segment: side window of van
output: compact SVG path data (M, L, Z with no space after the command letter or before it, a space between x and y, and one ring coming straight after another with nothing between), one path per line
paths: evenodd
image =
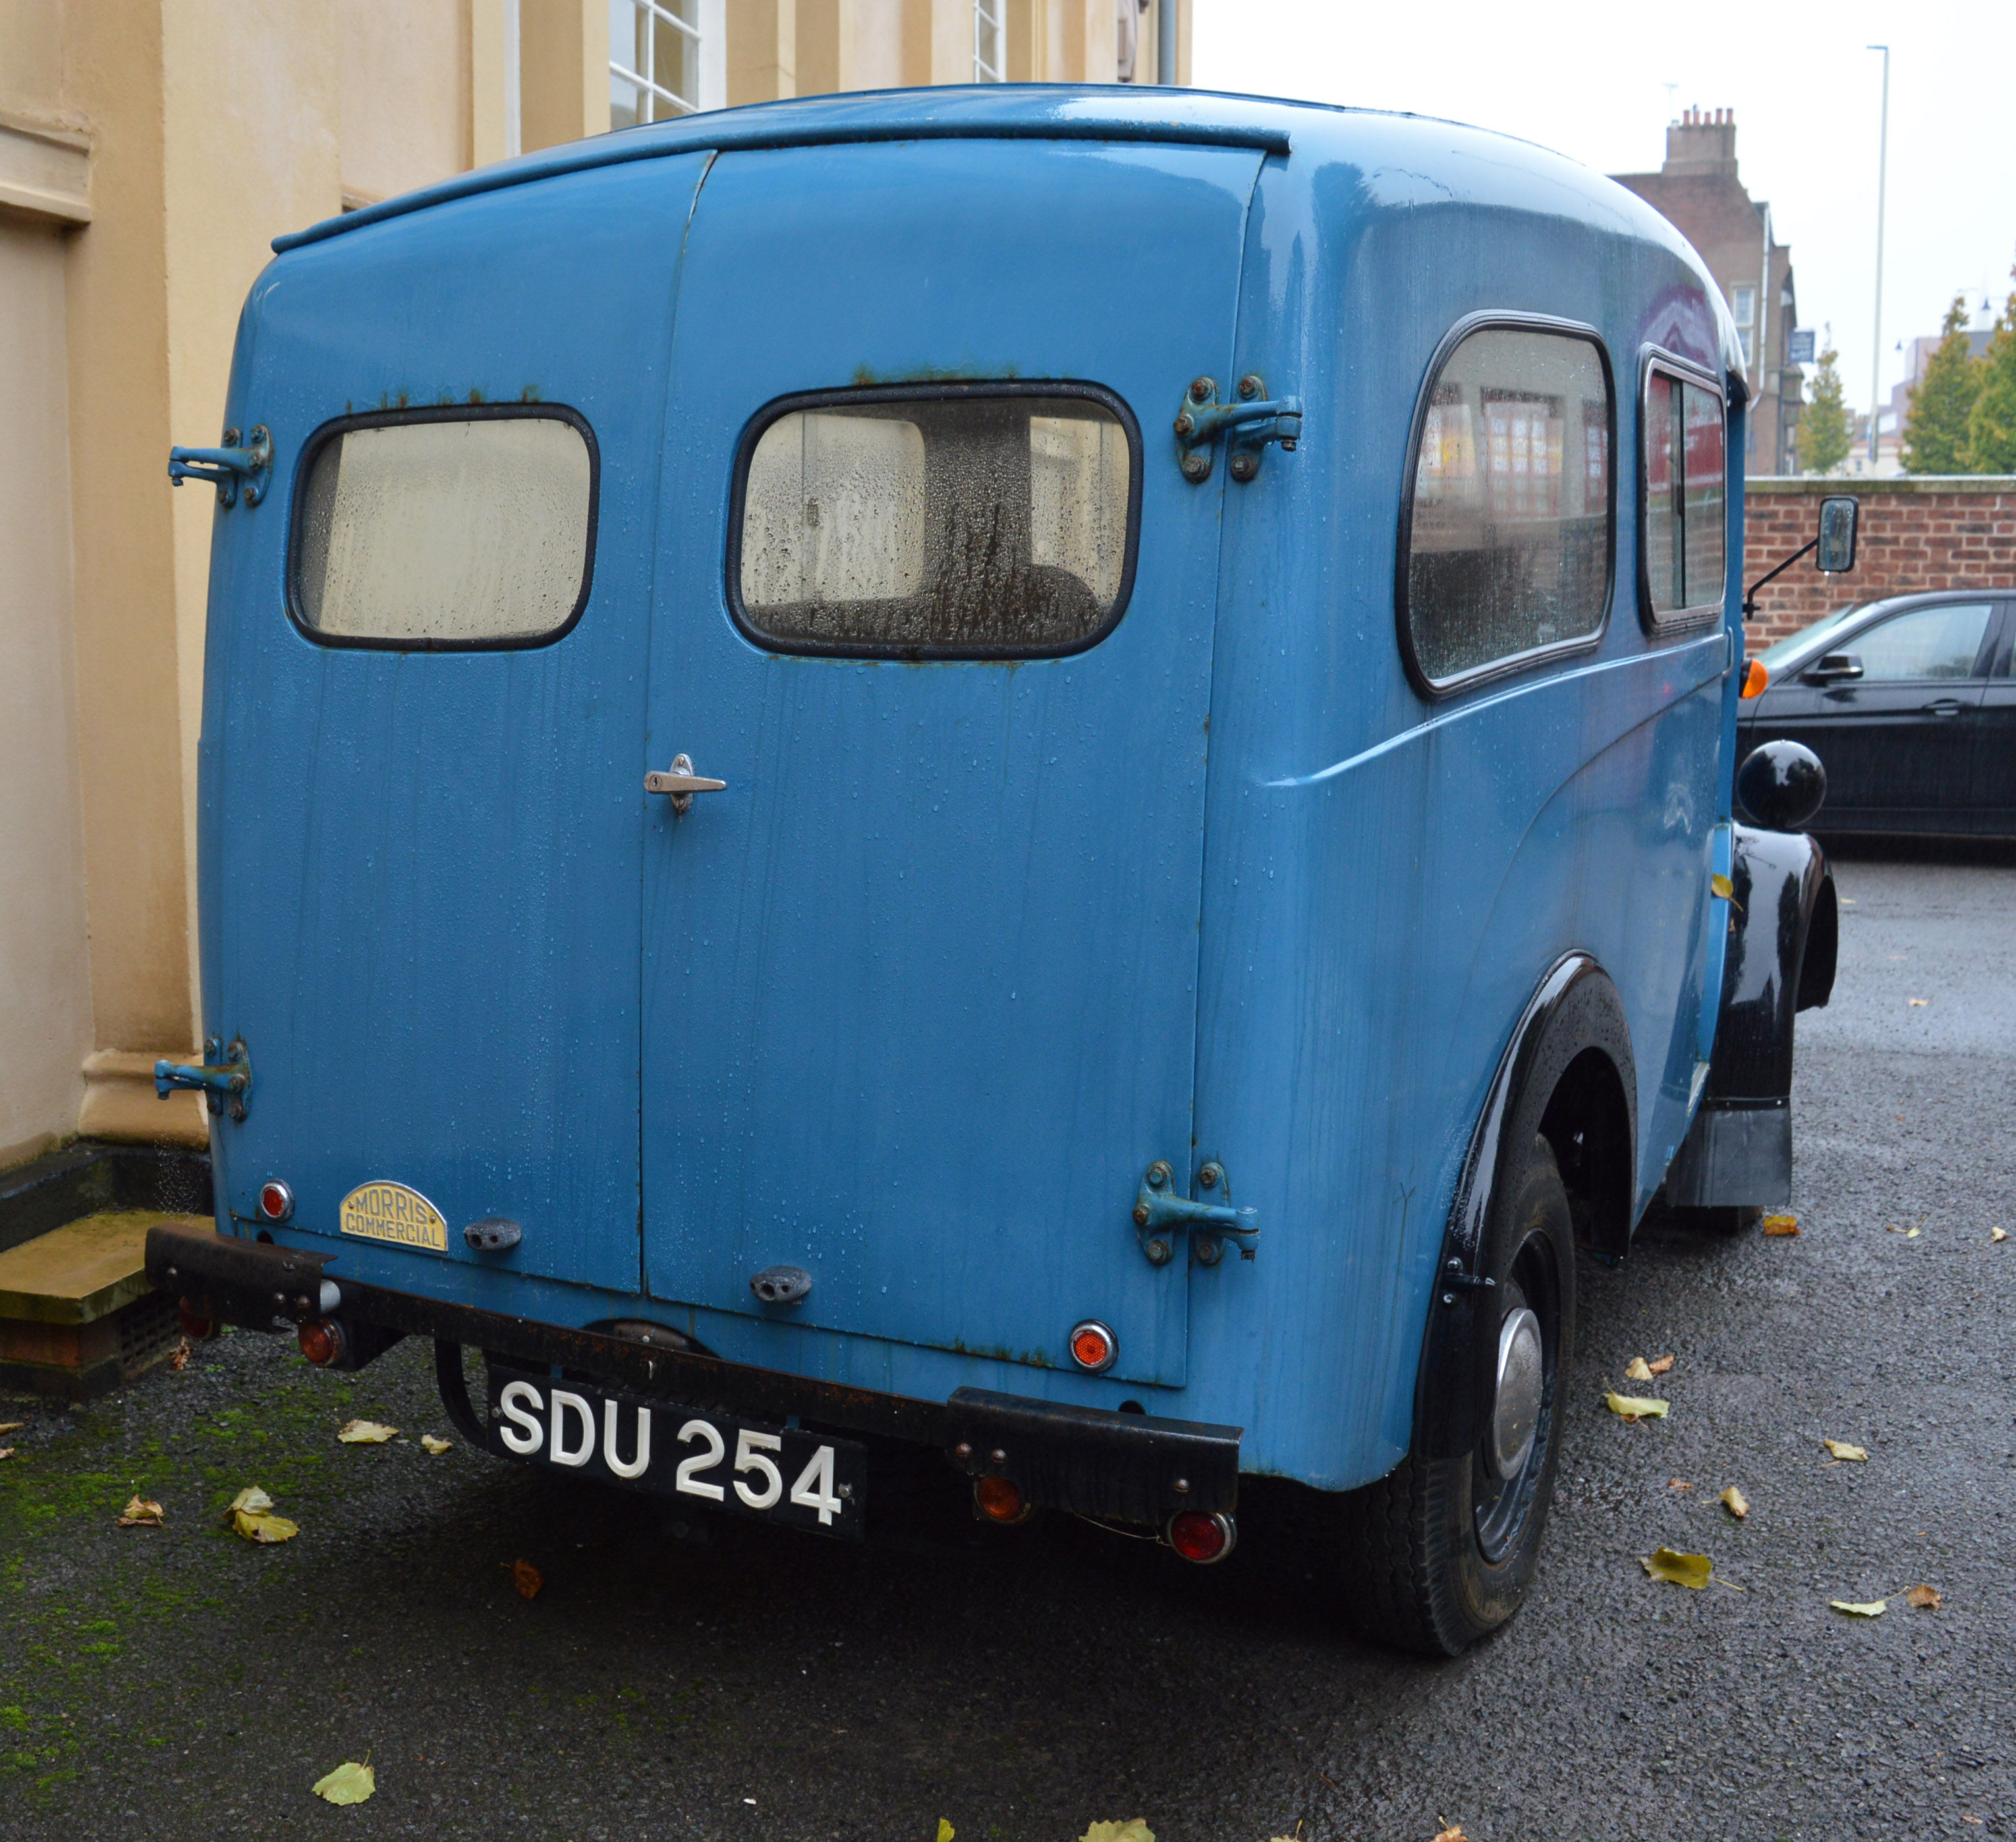
M559 638L577 621L588 597L593 557L597 480L597 452L587 424L571 412L549 406L410 411L339 419L311 436L300 473L290 534L290 610L309 638L333 645L413 650L483 649L543 645Z
M1726 444L1723 403L1720 392L1655 360L1647 366L1642 423L1643 503L1641 549L1645 610L1654 626L1720 611L1724 594L1726 530Z
M1615 541L1613 479L1614 400L1607 357L1593 331L1501 322L1457 329L1432 370L1417 416L1401 527L1401 631L1416 675L1431 692L1444 692L1485 674L1594 642L1607 620Z
M1131 588L1139 518L1139 432L1119 399L1088 387L980 386L934 391L849 391L773 404L744 437L738 466L728 568L731 605L747 635L772 651L866 657L970 658L1055 657L1093 646L1118 624Z

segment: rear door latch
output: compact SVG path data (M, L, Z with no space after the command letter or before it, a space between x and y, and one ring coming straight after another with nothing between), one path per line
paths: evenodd
M235 505L241 481L247 506L256 506L263 497L273 463L273 445L268 430L262 425L251 428L249 440L241 445L239 430L229 427L223 432L223 445L217 448L171 448L168 469L172 484L178 487L184 479L205 480L218 487L218 505L226 509Z
M204 1063L199 1066L180 1064L167 1060L157 1060L153 1071L157 1096L165 1099L176 1089L193 1089L204 1092L209 1110L213 1114L228 1110L232 1119L242 1122L247 1117L251 1083L249 1053L242 1039L236 1038L225 1049L216 1037L210 1037L204 1042Z
M1175 1194L1173 1169L1166 1161L1158 1160L1147 1168L1137 1196L1132 1216L1143 1254L1153 1265L1166 1266L1175 1256L1178 1236L1188 1232L1192 1251L1199 1264L1211 1266L1219 1263L1227 1239L1237 1244L1242 1258L1255 1258L1258 1232L1257 1210L1232 1207L1227 1176L1216 1161L1205 1163L1197 1173L1198 1186L1217 1195L1217 1201L1195 1201Z
M1226 437L1231 477L1244 484L1256 478L1265 446L1277 441L1286 452L1296 449L1301 430L1302 405L1298 396L1269 399L1262 379L1250 373L1239 380L1235 401L1219 403L1215 380L1199 376L1190 383L1174 422L1179 466L1186 480L1194 484L1206 482L1212 470L1211 444L1222 434Z

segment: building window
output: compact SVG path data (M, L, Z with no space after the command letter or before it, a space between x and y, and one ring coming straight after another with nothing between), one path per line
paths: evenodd
M1703 617L1721 610L1726 572L1727 467L1723 405L1720 394L1704 383L1663 369L1663 365L1647 366L1642 418L1643 500L1641 548L1645 607L1649 622L1655 627L1686 617Z
M1607 618L1614 541L1612 477L1614 412L1607 360L1593 334L1513 323L1486 323L1456 340L1435 370L1417 416L1414 457L1402 515L1401 633L1415 674L1432 691L1594 641Z
M611 128L614 130L696 112L701 106L699 0L610 0L610 67Z
M1732 304L1733 316L1737 326L1741 328L1751 328L1755 323L1755 290L1752 286L1740 286L1733 290Z
M977 83L999 83L1005 81L1005 33L1003 22L1006 0L974 0L974 81Z

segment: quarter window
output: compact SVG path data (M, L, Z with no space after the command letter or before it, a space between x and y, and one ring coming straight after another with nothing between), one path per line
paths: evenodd
M577 617L588 595L595 523L596 455L585 423L552 411L480 414L463 410L338 423L312 440L302 473L292 534L292 608L309 635L337 644L420 649L529 646L557 638Z
M1723 599L1726 541L1726 444L1722 399L1718 392L1654 366L1647 371L1643 425L1644 512L1642 545L1647 604L1654 623L1718 610Z
M752 639L773 650L916 657L1033 657L1072 652L1095 642L1119 619L1130 584L1138 508L1138 438L1112 403L1092 395L976 390L952 397L845 397L783 408L745 441L729 576L739 617Z
M1521 326L1487 326L1463 337L1434 374L1422 411L1403 530L1404 629L1418 673L1437 689L1489 669L1593 640L1606 619L1614 539L1611 484L1613 406L1607 367L1594 336Z

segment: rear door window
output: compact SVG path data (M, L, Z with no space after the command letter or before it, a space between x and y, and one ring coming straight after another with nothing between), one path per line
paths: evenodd
M1977 661L1993 609L1991 603L1934 605L1898 614L1841 644L1860 661L1863 682L1964 679L1975 676Z
M1458 333L1432 372L1420 411L1402 520L1401 634L1416 676L1433 693L1595 641L1607 620L1614 545L1612 474L1614 404L1607 357L1593 331L1497 322Z
M1112 630L1124 611L1132 577L1139 513L1139 435L1118 399L1085 387L995 387L934 392L848 392L772 405L742 442L729 573L731 603L747 635L769 650L865 657L970 658L1052 657L1089 647Z
M1654 362L1647 369L1642 420L1643 493L1641 542L1643 603L1649 624L1656 627L1719 612L1725 593L1726 531L1726 448L1723 397L1704 383Z
M290 608L308 637L333 645L404 649L491 649L545 644L560 637L578 620L589 594L594 549L598 456L587 423L564 408L516 406L405 412L340 419L311 436L301 469L292 527Z

